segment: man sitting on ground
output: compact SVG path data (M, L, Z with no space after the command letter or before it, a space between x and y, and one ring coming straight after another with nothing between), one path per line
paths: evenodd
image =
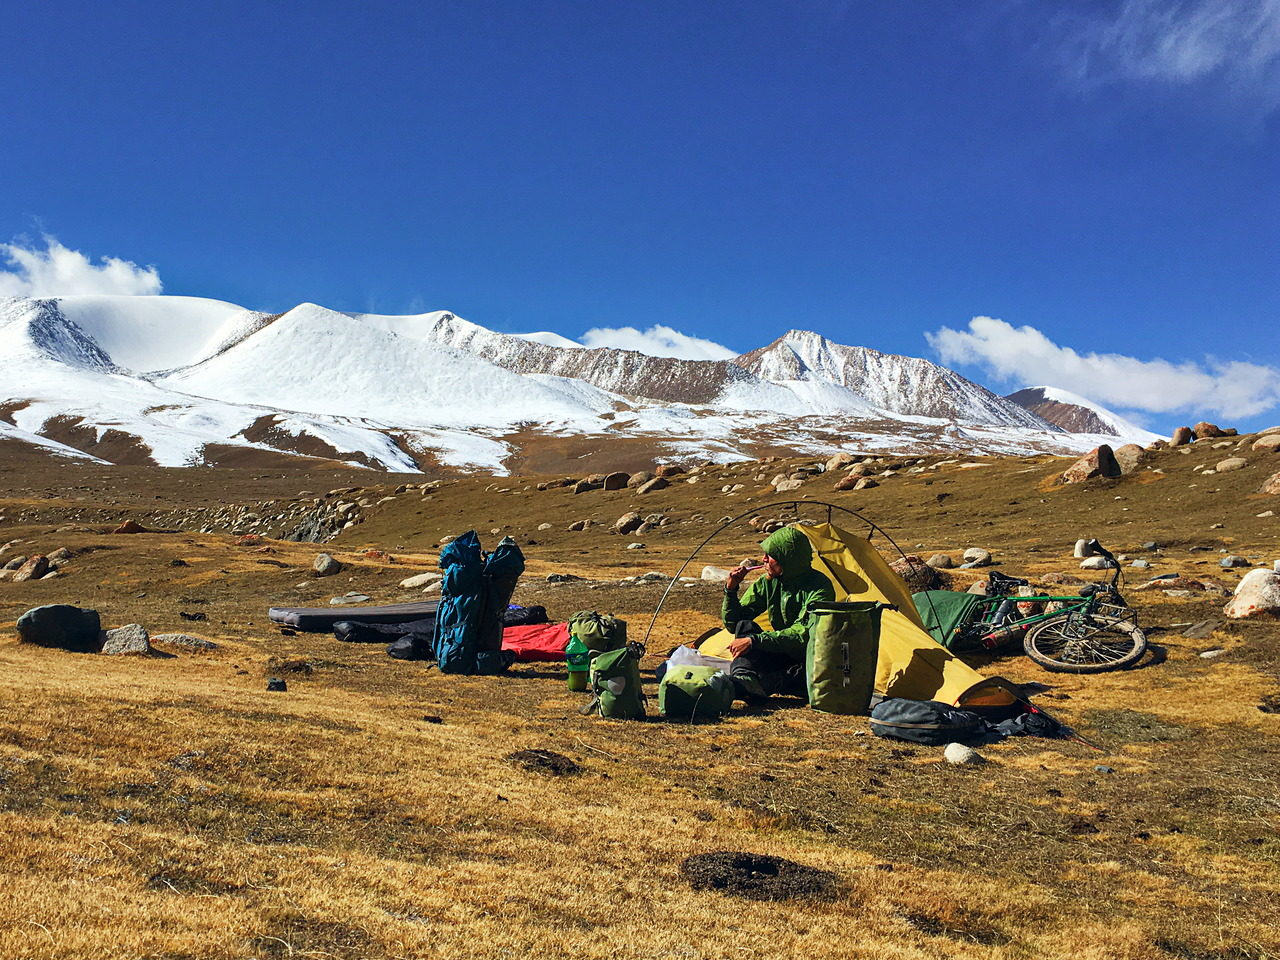
M798 530L784 526L762 541L764 576L752 583L739 600L738 589L750 568L741 564L729 572L721 612L725 628L737 636L728 648L733 656L730 673L740 698L756 704L776 693L803 693L805 653L811 608L816 604L834 601L834 588L827 577L812 567L812 548L808 539ZM762 631L754 620L767 609L771 629Z

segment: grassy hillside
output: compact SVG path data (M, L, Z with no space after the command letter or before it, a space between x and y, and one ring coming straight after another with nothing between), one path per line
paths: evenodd
M641 637L664 585L617 582L652 569L668 575L725 517L805 494L865 512L910 554L990 548L1006 574L1080 573L1070 547L1084 535L1154 563L1149 573L1181 572L1233 586L1242 573L1217 567L1223 549L1269 563L1280 556L1278 501L1253 493L1280 459L1255 455L1244 470L1198 478L1191 469L1234 453L1205 443L1154 455L1130 477L1063 487L1052 482L1068 462L1051 458L978 460L889 477L873 490L833 493L830 474L780 498L764 482L809 460L717 467L654 494L533 488L549 476L447 478L432 492L396 489L424 479L359 473L81 467L25 453L0 459L0 543L20 538L0 559L67 546L75 555L53 580L0 586L0 957L491 957L1244 958L1279 957L1280 714L1258 708L1280 702L1280 622L1229 622L1201 640L1182 637L1182 626L1221 614L1222 596L1131 592L1154 649L1135 670L1085 677L1047 674L1019 655L975 662L982 671L1045 687L1036 701L1103 747L1025 738L983 748L985 766L949 767L938 750L873 738L864 719L820 715L793 700L705 725L584 719L555 665L524 665L502 678L456 678L324 635L284 634L266 620L268 605L320 603L351 590L383 603L413 599L398 581L433 566L441 537L472 528L515 535L530 563L515 597L562 618L585 606L619 613ZM249 507L258 514L351 485L372 505L331 544L237 544L232 524L124 537L106 532L126 517L160 527L177 512ZM139 659L76 655L18 645L12 623L26 608L59 601L97 608L107 627L131 622L212 639L218 649ZM775 854L837 874L833 899L760 903L690 888L678 869L685 856L719 849ZM676 585L652 634L646 663L715 622L717 588ZM744 525L715 539L690 565L730 565L760 538ZM553 749L581 765L578 775L551 776L507 759L520 749ZM629 508L671 518L646 534L614 535L608 525ZM328 579L309 575L317 550L330 550L347 568ZM287 693L266 693L268 676L287 679ZM805 506L765 514L826 516ZM955 571L958 588L982 575ZM549 584L552 572L586 579Z

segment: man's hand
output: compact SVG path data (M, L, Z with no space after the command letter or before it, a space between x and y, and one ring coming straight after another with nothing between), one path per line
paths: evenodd
M740 637L734 639L728 646L729 651L734 658L744 655L752 646L752 637Z
M726 583L726 589L731 590L736 590L740 585L748 572L750 568L741 564L730 570Z

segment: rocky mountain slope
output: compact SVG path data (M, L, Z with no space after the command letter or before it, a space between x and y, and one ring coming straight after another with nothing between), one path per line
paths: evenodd
M1020 406L1066 431L1076 433L1113 434L1144 445L1157 439L1158 435L1139 427L1098 404L1064 389L1045 386L1025 388L1003 398Z
M1070 432L932 362L837 344L813 332L792 331L768 346L726 362L660 358L625 350L565 346L549 333L529 338L494 332L444 311L408 316L348 314L307 303L273 316L220 301L195 298L84 296L0 301L0 419L25 435L35 435L113 462L182 465L271 463L298 456L392 470L441 467L501 471L535 451L607 466L611 457L734 460L784 451L819 453L850 444L881 451L1066 452L1087 449L1100 441L1094 434Z

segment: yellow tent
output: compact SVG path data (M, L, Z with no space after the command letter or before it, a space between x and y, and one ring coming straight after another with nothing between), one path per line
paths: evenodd
M885 610L882 616L878 666L875 690L880 696L922 700L936 700L955 705L1006 705L1015 700L1002 679L984 677L935 641L924 628L906 584L866 539L827 523L796 527L809 539L814 551L813 567L828 576L835 588L835 600L877 600L897 606L897 611ZM723 630L703 641L698 650L708 656L725 656L732 635ZM772 625L761 623L768 630Z

